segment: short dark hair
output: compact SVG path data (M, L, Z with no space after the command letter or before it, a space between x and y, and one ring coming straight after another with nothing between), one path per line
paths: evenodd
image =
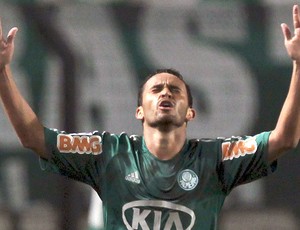
M142 98L144 90L144 87L147 81L152 77L157 74L162 73L168 73L173 75L180 79L184 84L186 88L188 99L188 104L191 109L193 105L193 99L190 87L184 80L182 74L177 70L170 68L166 68L164 69L158 69L152 73L148 75L144 81L140 86L138 92L138 97L137 106L141 106L142 104Z

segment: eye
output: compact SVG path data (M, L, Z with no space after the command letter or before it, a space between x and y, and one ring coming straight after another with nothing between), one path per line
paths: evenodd
M170 86L170 91L173 93L180 93L181 91L181 89L179 87L175 86Z
M152 94L153 93L157 93L161 91L162 91L163 87L164 86L157 85L155 87L154 85L151 89Z

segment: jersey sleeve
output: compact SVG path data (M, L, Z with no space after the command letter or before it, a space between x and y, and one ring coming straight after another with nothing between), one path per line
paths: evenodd
M224 190L227 194L236 186L250 182L266 176L271 173L275 171L277 167L277 160L270 164L267 159L268 145L268 141L270 132L264 132L254 136L235 137L224 139L221 143L219 170L219 176Z
M57 173L90 185L95 188L99 181L99 177L101 174L101 167L103 159L101 155L102 153L102 135L97 132L89 133L76 133L68 134L64 132L52 129L45 128L45 140L49 156L48 159L40 158L40 166L42 170Z

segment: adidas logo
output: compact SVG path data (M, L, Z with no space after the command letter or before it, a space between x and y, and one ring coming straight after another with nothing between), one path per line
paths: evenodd
M129 174L125 177L125 180L135 183L140 184L140 182L139 175L137 171L134 172Z

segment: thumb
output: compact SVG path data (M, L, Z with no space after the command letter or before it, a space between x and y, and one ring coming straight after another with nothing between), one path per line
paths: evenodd
M7 43L10 44L12 43L17 33L18 29L17 27L13 27L9 32L7 36Z
M286 40L290 40L292 37L289 27L288 28L287 24L283 23L281 25L282 32L284 36L284 37Z

